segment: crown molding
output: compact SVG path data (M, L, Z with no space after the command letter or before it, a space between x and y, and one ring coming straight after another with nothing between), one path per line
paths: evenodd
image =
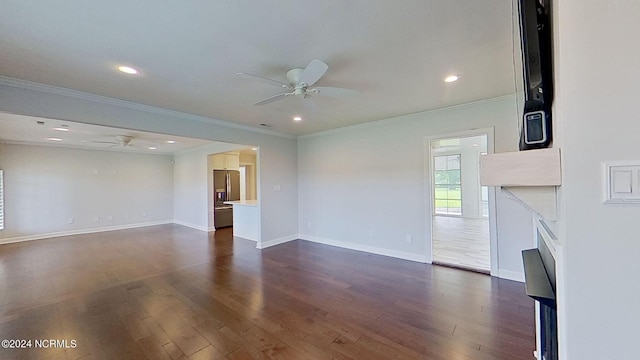
M159 115L177 118L184 120L205 123L240 130L293 139L297 138L295 136L278 132L272 130L260 129L249 126L192 114L152 106L119 99L84 92L56 86L23 80L2 76L0 76L0 85L64 96L80 100L93 102Z
M26 141L4 140L0 140L0 145L13 145L34 147L35 146L40 147L75 150L92 151L115 152L131 154L155 156L168 156L170 157L179 154L163 151L155 151L151 152L147 150L139 149L125 149L117 147L100 147L84 146L72 144L66 144L50 143Z

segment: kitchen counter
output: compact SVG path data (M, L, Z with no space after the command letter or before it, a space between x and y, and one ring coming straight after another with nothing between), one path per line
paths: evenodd
M239 201L229 201L223 202L226 204L233 205L248 206L252 206L256 207L258 203L258 201L256 200L241 200Z
M242 200L240 201L228 201L224 203L233 206L233 235L239 237L250 240L257 241L259 232L258 204L257 200Z

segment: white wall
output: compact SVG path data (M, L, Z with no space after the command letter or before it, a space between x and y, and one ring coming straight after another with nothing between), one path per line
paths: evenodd
M563 184L560 188L560 238L565 244L565 304L559 311L566 316L566 337L559 340L568 359L637 359L637 327L640 322L640 286L638 280L640 272L640 205L603 205L603 162L623 160L640 160L640 108L638 104L640 77L640 48L636 39L640 31L640 3L636 0L605 1L587 0L555 1L554 30L555 34L556 110L554 114L562 150Z
M299 138L298 142L299 218L301 238L421 261L431 258L430 249L425 245L431 230L427 228L428 218L432 215L430 205L426 203L425 137L449 134L475 128L495 127L495 152L517 151L518 135L515 101L512 96L364 124ZM522 207L498 193L497 205L499 270L504 277L522 279L522 266L520 250L531 247L531 215ZM503 217L519 219L516 224L502 220ZM413 236L413 244L406 241L407 235Z
M257 185L257 176L256 169L257 167L256 154L250 154L240 153L240 165L246 167L246 200L257 200L257 193L256 189Z
M0 168L4 169L5 191L5 229L0 232L0 242L32 239L92 230L129 227L144 224L171 222L173 202L172 190L173 184L172 156L137 154L111 151L85 150L58 147L0 144Z
M295 239L298 231L297 199L297 170L296 139L260 129L232 124L213 119L136 104L45 85L0 79L0 111L15 114L58 119L100 125L183 136L239 144L251 144L259 147L258 162L260 178L258 186L258 197L261 204L260 216L262 241L280 241L288 239Z

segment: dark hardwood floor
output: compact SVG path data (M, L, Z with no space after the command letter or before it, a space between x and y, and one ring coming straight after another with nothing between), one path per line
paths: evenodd
M448 360L509 359L531 359L534 346L533 302L524 295L524 284L459 270L423 264L337 248L299 240L258 251L254 242L233 238L229 228L208 234L176 225L160 226L67 237L0 246L0 339L31 340L31 347L22 349L0 349L0 359L392 359L444 359ZM55 348L42 339L60 340Z

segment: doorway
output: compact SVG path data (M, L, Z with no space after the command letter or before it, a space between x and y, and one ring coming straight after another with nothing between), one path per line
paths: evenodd
M476 131L428 140L428 161L430 170L431 242L433 263L467 269L488 274L492 273L492 248L491 211L492 203L489 188L480 185L479 174L479 166L480 156L493 151L488 132Z

